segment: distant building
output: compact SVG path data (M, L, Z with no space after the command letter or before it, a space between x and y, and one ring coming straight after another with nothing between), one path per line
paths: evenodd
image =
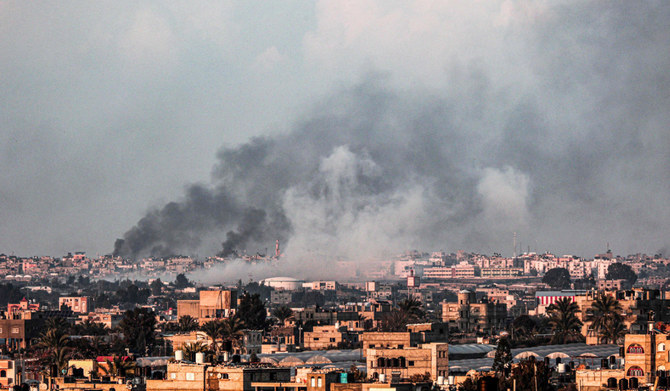
M226 318L234 314L237 307L237 292L233 290L204 290L199 292L199 300L177 300L177 312L179 317L188 315L196 319L201 323L216 319Z
M65 306L69 307L72 312L86 314L95 310L92 301L89 297L85 296L79 297L59 297L59 308Z
M492 334L504 328L507 317L507 308L506 304L488 300L486 297L478 301L476 297L476 293L466 290L464 290L458 293L458 300L456 303L452 302L442 302L442 321L449 324L449 327L465 333L481 333Z
M429 343L419 345L415 347L393 348L371 348L366 351L366 358L367 374L374 378L378 378L382 374L389 379L393 378L408 379L414 375L419 375L430 374L430 379L435 380L441 376L447 376L449 363L448 354L448 343Z

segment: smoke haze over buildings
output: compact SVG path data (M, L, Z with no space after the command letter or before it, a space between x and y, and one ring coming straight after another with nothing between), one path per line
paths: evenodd
M14 234L8 221L37 221L29 205L41 199L7 186L14 180L32 190L40 187L31 180L42 167L69 185L54 184L53 209L65 211L45 218L51 226L63 220L69 228L85 221L79 214L111 223L121 237L113 247L116 254L131 257L195 253L204 255L263 252L279 238L288 263L378 259L410 248L512 253L512 234L516 231L523 247L592 256L610 242L617 252L657 251L668 245L670 176L670 6L664 2L627 3L518 1L422 3L411 6L370 1L349 2L327 1L298 6L308 17L278 43L263 35L245 53L245 12L222 10L222 25L200 18L180 18L180 9L136 9L136 24L150 24L152 29L130 28L119 44L130 70L118 65L128 86L141 79L144 88L127 95L103 77L103 84L114 97L111 113L101 109L104 93L84 92L87 78L77 90L67 89L75 105L87 100L91 113L77 114L52 104L71 117L35 117L39 123L28 123L32 111L15 101L1 120L5 144L23 146L21 153L7 146L0 199L10 210L0 211L4 241L26 236L27 227ZM99 162L102 174L67 154L54 164L27 158L62 150L72 136L58 132L67 126L91 127L98 130L72 142L71 148L98 151L91 159ZM26 96L50 94L31 85L15 71L2 79L5 87L24 88ZM62 233L44 235L54 248L80 245ZM91 80L106 69L94 70L76 55L73 60ZM109 230L95 229L95 243L112 242ZM215 65L206 61L217 45L227 49L214 56ZM220 145L209 179L212 150ZM282 14L268 5L268 18ZM186 27L194 20L201 22L193 31ZM142 110L125 106L125 97ZM135 126L136 132L113 132ZM156 206L137 218L147 205ZM42 136L39 127L53 129ZM112 39L99 30L99 39Z

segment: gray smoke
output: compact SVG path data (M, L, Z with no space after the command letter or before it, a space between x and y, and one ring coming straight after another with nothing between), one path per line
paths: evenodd
M227 255L266 247L280 238L289 257L317 262L330 259L372 260L408 248L510 252L513 232L517 232L524 247L588 254L610 242L619 252L651 251L665 245L670 224L670 209L667 199L670 188L670 74L670 7L661 1L642 8L625 2L615 6L594 3L556 10L553 17L516 34L523 36L523 67L505 63L507 72L528 72L511 78L531 80L523 87L499 80L501 71L482 64L456 65L445 71L450 87L442 91L398 89L380 74L368 75L363 82L321 101L285 134L256 138L242 145L221 149L210 186L191 186L182 200L151 211L116 243L115 254L131 257L191 252L212 245L201 238L225 237L222 253Z

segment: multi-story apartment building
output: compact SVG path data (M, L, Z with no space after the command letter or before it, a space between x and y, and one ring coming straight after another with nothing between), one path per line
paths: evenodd
M233 290L204 290L199 292L199 300L178 300L177 307L178 317L188 315L196 319L201 323L217 319L227 318L233 314L237 307L237 292Z
M71 311L75 313L86 314L90 312L94 311L94 306L92 301L89 297L85 296L79 297L59 297L59 308L65 306L69 307Z
M484 298L477 300L475 292L463 290L458 293L458 302L442 302L442 321L449 324L450 329L456 329L462 332L469 333L480 333L491 334L503 329L507 318L507 308L506 304L493 301Z
M371 348L366 350L366 360L367 374L375 379L382 375L390 379L396 378L401 379L408 379L415 375L423 375L428 373L431 379L436 380L441 376L446 376L448 372L449 361L448 356L448 343L427 343L412 347L394 348Z

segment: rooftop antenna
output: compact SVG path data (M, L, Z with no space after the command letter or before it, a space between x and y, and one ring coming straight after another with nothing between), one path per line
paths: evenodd
M516 244L517 238L517 234L518 233L514 232L513 237L513 244L514 246L513 257L516 257L516 250L517 248Z

